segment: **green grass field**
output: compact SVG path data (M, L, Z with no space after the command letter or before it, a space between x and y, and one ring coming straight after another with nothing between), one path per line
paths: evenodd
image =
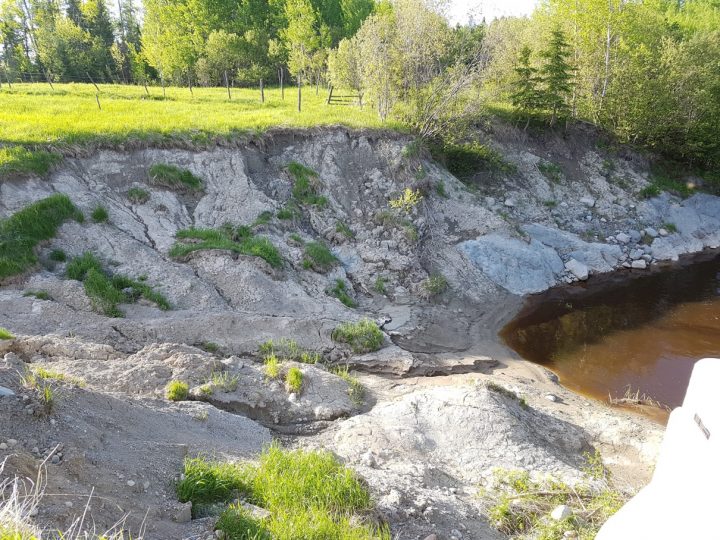
M265 88L265 103L261 103L259 89L233 89L230 101L224 88L194 88L192 96L188 88L168 87L164 98L161 87L149 87L149 97L142 86L99 85L100 110L97 104L95 87L90 84L54 84L54 90L46 83L14 84L11 91L6 84L0 90L0 147L0 173L42 173L56 161L37 150L55 150L84 145L108 145L130 141L158 143L174 140L192 141L199 144L246 134L257 134L271 128L341 125L352 128L379 128L402 129L397 123L382 123L373 109L326 104L327 92L322 89L317 96L313 87L303 88L303 111L297 112L297 88L286 87L284 101L278 88ZM10 145L24 145L33 151L18 150Z

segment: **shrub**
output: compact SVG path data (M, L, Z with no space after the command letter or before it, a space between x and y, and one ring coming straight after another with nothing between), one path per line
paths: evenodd
M679 231L678 230L677 226L673 223L663 223L662 227L666 229L669 233L676 233Z
M0 279L21 273L37 262L35 247L42 241L53 238L61 224L70 219L82 220L82 215L66 195L56 194L30 205L17 212L7 219L0 222Z
M389 200L390 207L394 209L399 209L409 213L422 201L423 197L420 190L414 190L410 188L405 188L404 190L398 198Z
M447 279L441 274L436 273L429 276L422 284L423 289L427 297L434 297L439 295L446 291L448 287Z
M134 187L129 189L127 193L127 197L132 203L139 204L143 204L148 201L150 197L150 193L146 190L138 187Z
M49 255L49 259L55 262L65 262L67 259L66 253L61 249L53 249Z
M177 380L173 380L167 385L166 390L166 398L172 401L181 401L186 400L189 394L189 389L188 384L182 381Z
M323 196L318 195L317 191L320 186L318 175L315 171L296 162L291 162L287 168L288 172L294 179L292 191L293 198L297 201L302 204L314 205L319 207L323 207L327 205L327 199Z
M203 186L202 180L194 175L189 171L173 165L163 164L154 164L149 170L149 176L151 183L172 189L182 191L198 191L202 190Z
M293 367L288 370L285 378L286 386L289 392L298 393L302 390L303 377L303 373L298 367Z
M304 251L303 267L307 269L311 269L322 273L326 272L338 264L338 260L325 244L313 241L305 244Z
M109 214L107 209L103 206L99 205L93 209L91 215L91 219L96 223L104 223L108 222L109 218Z
M384 336L382 332L375 322L366 318L356 322L348 322L340 324L332 333L332 339L339 342L346 343L350 346L355 353L364 353L378 350L382 347L384 340Z
M385 295L387 292L386 288L387 278L381 277L383 276L378 276L375 281L373 287L374 290L380 294Z
M4 327L0 327L0 340L7 340L14 339L15 336L9 331L5 328Z
M638 192L638 196L644 199L652 198L661 195L661 190L655 185L650 185L643 188Z
M217 343L205 341L200 344L199 347L200 348L205 351L211 353L216 353L219 351L220 347Z
M340 279L336 279L334 286L328 290L328 293L342 302L346 306L352 308L356 307L357 305L353 299L348 293L346 282Z

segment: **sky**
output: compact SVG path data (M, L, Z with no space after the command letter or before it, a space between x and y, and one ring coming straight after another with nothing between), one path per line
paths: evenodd
M488 22L493 19L505 16L516 16L529 15L533 10L539 0L450 0L449 12L448 15L452 23L466 23L471 15L476 22L481 21L484 17Z

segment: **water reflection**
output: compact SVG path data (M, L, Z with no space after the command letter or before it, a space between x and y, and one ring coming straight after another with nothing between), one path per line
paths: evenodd
M583 287L568 287L531 298L527 306L501 333L507 343L525 358L545 365L557 373L565 386L603 400L609 395L622 396L628 386L672 407L681 404L694 362L703 357L720 355L720 258L716 255L702 261L635 279L602 279Z

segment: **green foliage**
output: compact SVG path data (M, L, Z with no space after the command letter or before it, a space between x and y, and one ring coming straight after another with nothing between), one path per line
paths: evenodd
M42 241L53 238L61 224L70 219L80 219L81 214L66 195L56 194L30 205L17 212L7 219L0 221L0 280L7 277L21 273L29 268L37 262L35 247Z
M461 180L468 180L478 173L486 172L504 174L513 174L517 168L512 164L504 160L501 154L488 146L478 142L460 143L448 143L442 146L432 146L431 150L435 158L443 161L451 173Z
M312 269L317 272L325 273L338 264L338 260L325 244L313 241L305 244L304 249L303 267L307 269Z
M200 343L199 347L205 351L211 353L216 353L220 350L220 346L216 343L207 341Z
M195 228L179 230L176 234L177 240L187 240L191 242L176 242L169 251L169 255L176 258L183 257L194 251L214 249L228 250L237 253L261 258L274 268L282 268L282 258L278 250L269 239L262 237L255 237L249 228L241 227L234 229L228 227L220 229L201 229Z
M604 522L621 507L628 495L612 487L604 473L600 471L601 459L597 453L591 457L592 463L584 481L571 486L549 476L539 481L532 480L528 472L496 469L488 489L482 490L481 496L488 507L488 516L496 528L513 539L562 540L566 531L574 531L580 540L592 540ZM573 511L573 515L559 522L549 518L549 514L557 505L569 505Z
M385 286L388 280L382 276L378 276L375 280L374 284L373 285L373 289L380 294L384 295L387 293L386 286Z
M543 98L540 88L541 80L538 74L538 69L531 65L531 60L532 50L526 45L520 51L515 69L514 93L510 97L513 106L523 113L528 116L543 108Z
M439 295L445 292L448 288L448 283L446 278L442 274L434 273L421 283L426 296L431 298Z
M355 238L355 234L353 232L347 224L343 222L337 222L335 230L344 236L348 239L352 239Z
M268 211L262 211L258 216L253 223L252 226L253 227L264 225L266 225L270 223L273 217L272 212Z
M237 389L239 382L239 377L236 375L232 375L226 371L212 371L209 377L205 382L211 391L218 390L226 393L235 391Z
M86 252L81 256L76 258L69 262L66 271L68 278L83 282L85 291L95 309L109 317L123 317L123 312L119 309L118 304L125 303L134 303L141 297L156 304L161 310L167 310L171 307L169 301L161 294L155 291L148 285L121 275L111 275L103 270L101 263L92 253Z
M441 180L437 182L435 186L435 190L437 194L438 195L443 198L448 198L448 194L447 194L444 182Z
M414 190L410 188L405 188L401 194L401 195L394 199L390 199L389 202L390 207L394 209L399 209L409 213L416 208L418 204L422 201L423 197L420 190Z
M91 219L96 223L104 223L108 222L109 218L109 214L107 209L103 206L99 205L99 206L95 207L91 214Z
M150 197L150 193L146 190L138 187L133 187L127 191L127 196L130 201L135 204L143 204L148 201Z
M372 502L368 492L352 471L342 466L332 454L325 452L282 449L275 443L262 453L258 463L231 463L212 461L203 457L186 459L183 479L178 485L178 496L181 501L193 500L193 508L216 503L226 503L239 496L245 496L248 501L269 511L271 516L263 520L253 518L238 504L230 505L217 521L217 527L231 539L259 539L296 540L300 530L303 538L355 540L390 540L387 528L376 526L368 517L372 509Z
M678 231L677 226L673 223L664 222L662 226L664 228L670 233L677 233Z
M276 355L270 354L265 357L264 362L264 368L265 374L268 379L277 379L279 375L279 366L280 362Z
M10 175L44 175L48 173L53 166L62 160L62 156L56 153L42 150L30 150L21 146L2 146L0 149L0 180L3 176Z
M291 200L282 208L277 212L278 219L285 220L293 220L298 218L303 214L295 201Z
M342 378L348 385L348 395L353 403L358 406L362 405L364 403L365 393L365 389L358 379L350 374L347 366L333 368L332 373Z
M294 181L292 191L293 198L300 204L313 205L322 208L326 206L328 201L325 197L318 194L318 191L321 185L317 173L305 166L296 162L291 162L287 168L289 174L293 177Z
M348 290L346 282L341 279L336 279L334 286L328 290L328 294L336 298L341 301L344 305L348 307L353 308L357 306L357 304L352 297L348 294Z
M299 368L295 367L291 367L286 374L285 380L286 386L290 392L296 393L300 392L302 388L303 378L303 373Z
M355 353L363 353L375 351L381 348L384 342L384 336L377 324L369 319L365 318L357 322L347 322L343 323L334 329L332 333L332 339L338 342L347 343Z
M563 173L561 167L554 163L546 161L541 161L538 165L538 170L549 180L554 183L560 183L563 177Z
M67 259L66 253L61 249L55 249L53 250L52 250L49 256L49 260L56 262L65 262Z
M638 196L644 199L652 198L660 195L662 191L660 188L653 184L651 184L641 189L638 193Z
M24 297L35 297L36 299L48 301L46 300L52 300L52 298L48 292L46 291L38 290L40 291L28 291L23 294Z
M15 336L9 331L5 328L4 327L0 327L0 340L7 340L14 339Z
M303 245L304 241L300 235L296 233L293 233L289 235L289 240L294 243L298 245Z
M295 339L282 338L276 342L271 339L259 345L259 353L264 358L271 356L276 356L279 361L292 361L310 364L314 364L320 361L321 357L320 353L314 352L299 346Z
M187 383L182 381L177 380L173 380L166 386L166 399L173 401L182 401L186 400L189 394L189 388Z
M173 165L163 164L155 164L150 167L149 172L149 176L150 182L156 185L179 191L187 191L192 192L201 191L203 188L202 180L194 175L189 171Z
M550 124L553 125L557 119L569 116L570 112L569 101L573 86L573 69L568 62L569 48L564 32L559 27L552 30L550 41L547 48L541 52L541 56L546 60L540 71L543 84L541 99L542 106L551 112Z

